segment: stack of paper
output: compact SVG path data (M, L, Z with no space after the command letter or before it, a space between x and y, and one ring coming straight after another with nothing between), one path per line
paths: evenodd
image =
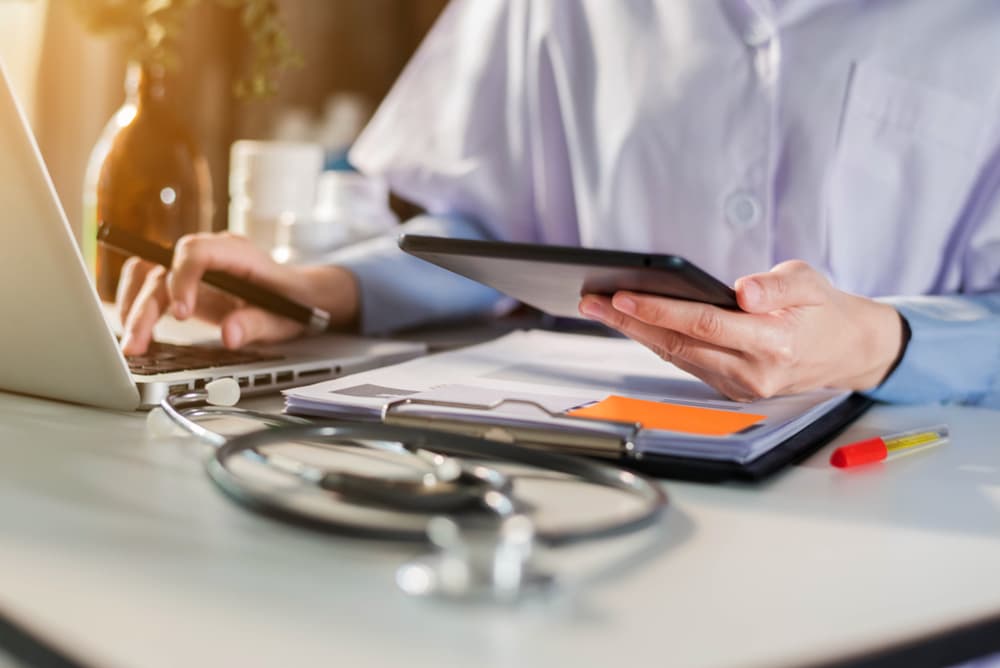
M828 390L744 403L730 401L693 376L665 362L631 340L538 331L515 332L497 340L285 392L287 410L292 413L345 418L382 419L386 411L434 419L441 418L507 426L541 427L565 434L569 441L577 431L616 434L630 441L637 451L733 461L744 463L762 455L839 404L850 393Z

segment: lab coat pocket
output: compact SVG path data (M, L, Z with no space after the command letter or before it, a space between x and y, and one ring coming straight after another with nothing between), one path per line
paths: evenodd
M841 122L836 155L828 175L825 191L830 267L839 288L866 295L923 293L938 282L947 241L977 176L985 114L979 105L937 86L900 77L868 62L854 66Z

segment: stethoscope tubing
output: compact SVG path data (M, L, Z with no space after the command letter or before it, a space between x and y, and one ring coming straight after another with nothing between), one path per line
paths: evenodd
M581 542L611 538L639 531L658 522L667 505L667 496L660 485L647 478L607 463L431 429L331 421L307 424L289 424L278 428L255 431L230 437L215 450L206 467L209 477L231 499L260 514L304 527L329 533L366 538L425 543L427 536L424 528L378 526L306 515L283 504L281 495L246 484L227 464L235 458L250 453L259 453L278 443L303 442L356 443L368 441L394 441L407 444L408 449L422 448L445 455L520 464L570 476L585 482L625 492L642 500L642 508L624 518L594 523L573 529L537 529L536 540L549 547L563 547ZM386 499L381 508L400 512L409 497L404 491L398 498ZM375 485L391 485L395 482L366 477L362 482ZM488 485L475 488L488 493Z
M461 464L450 476L435 475L414 481L320 469L290 457L266 452L271 445L300 442L327 447L359 446L409 455L422 462L429 472L428 459L447 457L514 463L566 475L584 482L621 491L639 499L642 507L624 518L591 523L571 529L535 529L535 541L552 548L626 535L658 523L667 505L667 496L660 484L610 463L434 429L339 421L312 422L291 415L269 413L223 405L204 406L208 393L202 389L168 396L159 404L172 423L215 448L205 467L210 480L229 498L257 514L316 531L359 538L406 542L428 542L426 522L415 522L413 515L467 515L475 510L478 522L498 521L524 511L524 505L516 499L510 477L489 466ZM250 483L228 466L237 457L246 457L294 476L335 497L345 505L363 506L408 517L394 525L317 516L292 507L287 491ZM198 422L199 418L232 417L256 421L267 428L227 437Z

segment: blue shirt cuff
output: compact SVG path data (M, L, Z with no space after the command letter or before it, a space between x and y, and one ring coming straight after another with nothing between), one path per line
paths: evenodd
M911 337L903 356L895 370L882 384L864 394L876 400L894 403L937 403L946 402L1000 406L1000 294L972 296L924 297L896 297L879 300L894 306L910 325Z
M360 329L362 334L381 334L409 327L490 312L502 301L502 295L491 288L470 280L399 250L397 241L399 234L405 233L464 238L485 238L483 232L472 222L456 216L419 216L398 227L394 232L347 247L332 256L331 263L349 269L357 277L360 293Z

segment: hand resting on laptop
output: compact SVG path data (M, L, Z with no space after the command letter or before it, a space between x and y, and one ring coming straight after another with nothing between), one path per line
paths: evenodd
M220 326L223 344L228 348L234 349L253 342L273 343L299 336L304 330L304 325L252 306L202 283L200 279L207 270L221 271L274 290L304 304L321 307L347 331L355 326L359 310L359 292L353 273L343 268L332 266L300 266L280 265L245 238L228 233L188 235L180 239L175 246L174 262L170 270L133 256L125 263L118 289L117 302L123 327L122 351L127 355L142 355L151 343L155 323L168 311L180 321L195 316Z

